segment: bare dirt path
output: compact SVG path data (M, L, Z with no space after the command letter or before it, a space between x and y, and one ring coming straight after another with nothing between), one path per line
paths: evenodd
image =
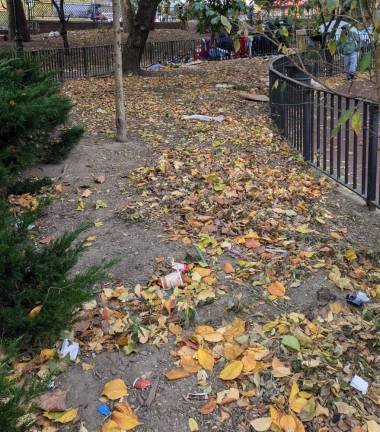
M113 81L109 78L67 82L63 91L74 100L73 122L83 121L88 134L62 165L35 167L33 173L55 177L56 191L54 201L39 222L41 238L55 236L84 222L91 223L84 236L89 242L79 268L116 256L121 257L108 284L98 287L97 304L78 313L73 329L81 347L80 360L55 380L55 387L67 390L67 406L80 408L78 422L59 427L66 431L106 431L110 421L96 411L104 384L118 377L124 380L129 390L128 401L143 424L135 430L160 432L188 432L190 417L196 421L200 431L249 431L251 421L271 414L274 427L290 408L298 432L320 430L339 431L364 426L365 419L376 418L378 388L372 386L367 398L347 385L354 371L372 383L376 381L376 361L371 353L375 330L371 321L364 323L361 313L346 306L342 289L367 291L375 304L377 274L367 250L371 246L374 254L379 233L379 218L305 166L272 129L266 104L243 101L240 90L266 94L266 59L248 59L172 69L168 67L150 76L125 79L130 136L126 144L112 142L113 116ZM182 289L162 291L156 280L170 270L170 258L193 265ZM188 393L206 392L215 405L206 416L198 411L205 401L185 399ZM137 317L144 333L139 335L138 352L126 356L124 348L132 346L132 324ZM158 385L147 405L150 391L133 389L133 380L142 376ZM182 118L186 114L224 115L223 122L191 122ZM199 347L206 348L216 363L206 374L199 366ZM218 374L232 360L242 372L227 380L219 379ZM190 376L172 382L164 375L177 364ZM288 401L293 379L299 383L298 400L297 409ZM296 351L281 343L283 335L295 336L301 345ZM353 406L350 414L337 415L336 400ZM235 84L235 89L215 88L221 83ZM360 338L364 330L368 338ZM84 363L92 366L84 371Z

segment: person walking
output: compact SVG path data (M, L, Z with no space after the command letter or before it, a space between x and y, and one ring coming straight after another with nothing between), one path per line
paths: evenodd
M345 25L342 29L339 41L339 45L344 56L344 66L348 81L354 79L357 68L358 62L358 54L360 43L359 36L355 28L350 27L349 25Z

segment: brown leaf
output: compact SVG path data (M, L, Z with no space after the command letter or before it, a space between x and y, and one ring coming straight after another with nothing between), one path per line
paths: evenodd
M53 241L55 237L51 235L49 236L47 236L39 240L38 243L43 244L48 244L52 241Z
M230 274L235 272L235 270L232 265L228 262L225 262L223 266L223 269L225 273Z
M199 408L199 412L203 415L206 415L212 413L215 409L217 405L216 399L212 398L210 398L207 403L206 403Z
M101 175L94 178L95 182L101 184L105 182L106 178L104 175Z
M181 379L187 377L191 375L191 373L183 369L173 369L165 374L166 378L169 380L174 380Z
M38 406L41 410L48 411L62 411L66 410L66 392L60 389L56 389L46 393L42 395L38 398Z

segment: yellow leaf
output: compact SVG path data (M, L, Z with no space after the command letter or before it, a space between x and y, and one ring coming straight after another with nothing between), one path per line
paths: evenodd
M212 270L208 268L199 267L195 267L192 271L198 274L202 277L206 277L211 275L210 274L212 273Z
M107 398L111 400L115 400L127 395L128 395L128 391L126 386L123 380L121 379L115 379L105 384L105 385L101 394L102 395L106 396Z
M195 432L199 431L199 429L198 424L194 418L189 418L188 423L190 432Z
M101 432L123 432L122 430L115 421L111 419L111 420L106 421L103 426Z
M254 356L251 354L247 354L249 355L245 355L242 359L243 367L243 371L246 372L251 372L256 368L257 364L257 363Z
M34 307L29 313L28 316L30 319L33 319L39 315L41 311L43 306L41 305Z
M215 361L213 355L208 351L203 348L199 348L197 352L198 360L199 364L205 369L210 371L213 369Z
M297 426L296 422L292 416L290 415L285 415L280 418L280 426L283 430L285 432L295 432Z
M86 363L82 363L81 365L83 370L86 371L92 370L94 369L94 365L92 364Z
M271 417L262 417L251 421L250 423L254 430L258 432L264 432L268 430L271 427L272 421Z
M345 253L344 257L350 262L352 262L356 260L357 258L357 256L354 250L352 249L348 249Z
M45 361L54 358L56 354L56 352L54 349L50 349L46 348L48 349L42 349L40 352L40 357L41 361Z
M289 404L293 404L292 403L295 399L299 392L299 388L297 383L294 381L293 380L291 391L289 397Z
M221 372L219 376L221 379L226 380L231 380L235 379L239 376L242 371L243 367L243 363L239 360L235 360L235 361L230 362Z
M290 404L290 409L295 412L299 414L302 410L307 404L308 403L307 399L300 397L298 398L297 398L293 401Z
M190 355L185 355L181 357L180 362L181 366L185 369L184 370L190 373L196 373L200 368L200 366L195 362L194 358Z
M214 328L210 326L204 325L198 325L195 330L196 333L202 336L206 335L207 334L211 334L215 332Z
M183 369L173 369L165 374L165 375L168 380L175 380L187 377L191 375L192 374Z
M112 414L112 420L124 431L128 431L133 429L141 424L138 419L136 415L128 403L124 402L116 405L115 409Z
M270 294L277 297L281 297L285 295L285 287L281 282L277 281L268 286L268 290Z
M243 350L239 345L232 343L226 343L224 346L224 357L228 360L234 360L236 359L242 354Z
M97 238L97 236L90 236L86 238L86 241L91 242L95 241Z
M219 342L223 340L223 336L222 334L218 332L216 332L212 333L203 335L204 340L208 341L206 342L210 342L214 343Z
M78 409L76 408L72 408L64 411L54 412L44 412L44 416L56 422L64 424L70 422L76 418L78 413Z
M372 420L366 422L367 424L367 432L380 432L380 426L376 421Z
M224 405L230 403L235 402L239 399L240 395L239 394L239 390L236 388L232 387L230 389L218 392L217 395L217 404Z
M178 325L170 322L168 327L170 332L175 335L178 336L182 333L182 329L181 326Z

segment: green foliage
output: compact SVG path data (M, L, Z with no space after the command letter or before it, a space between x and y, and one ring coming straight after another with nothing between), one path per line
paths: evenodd
M76 230L65 234L49 244L41 247L36 247L30 236L28 227L35 218L36 214L24 213L15 218L4 201L0 206L0 288L0 325L3 337L9 340L20 338L22 343L26 343L47 340L60 334L70 323L74 308L91 297L91 289L96 282L106 277L104 267L92 267L80 273L72 274L72 270L83 250L83 242L76 241L78 236L85 228L83 226ZM40 306L40 312L33 317L29 316L30 311Z
M28 178L17 181L9 187L7 191L9 195L11 194L15 195L19 195L27 193L31 194L35 194L39 192L43 187L47 186L51 186L53 182L49 177L44 177L39 179L32 178Z
M239 18L240 14L246 13L247 9L246 3L241 0L190 0L188 6L191 13L194 16L198 19L198 30L200 33L204 33L208 32L215 33L225 30L230 33L233 28L237 29L241 26L242 22Z
M30 430L31 420L27 415L33 408L30 401L43 390L43 385L30 379L26 379L22 385L18 385L8 379L9 369L5 360L0 365L0 430L5 432L26 432Z
M62 158L65 144L70 148L80 136L78 128L73 131L63 129L58 131L59 127L66 122L71 106L70 101L59 94L60 84L47 74L41 72L37 62L33 59L26 56L16 57L10 52L2 52L0 58L0 186L6 186L11 183L13 177L24 167L41 159L47 159L45 155L51 156L56 150Z

